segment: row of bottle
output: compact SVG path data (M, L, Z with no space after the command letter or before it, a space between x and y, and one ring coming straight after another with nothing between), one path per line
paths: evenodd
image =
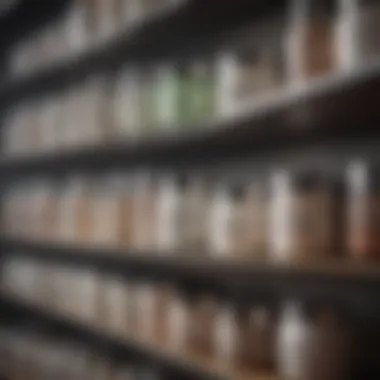
M93 352L79 343L70 341L66 339L49 337L34 331L20 328L20 330L0 330L0 371L7 379L12 380L61 379L82 380L158 380L162 378L156 371L150 370L148 364L141 367L129 364L118 364L103 354Z
M47 97L22 104L10 110L5 122L2 146L5 155L19 155L61 150L85 146L117 143L121 139L136 138L142 135L164 132L169 129L190 127L192 122L204 120L216 114L216 88L209 64L205 62L195 62L179 69L172 65L136 69L128 67L123 69L114 76L100 76L90 77L76 86L65 89L62 93L52 94Z
M37 71L57 62L67 59L73 55L77 56L94 46L104 43L117 36L131 31L146 20L156 17L167 11L184 4L186 0L72 0L60 18L37 33L17 44L11 54L11 60L10 64L12 72L16 75L22 75L33 71Z
M161 62L142 67L125 66L113 75L96 75L75 86L68 87L60 93L20 105L11 112L5 126L4 149L8 154L21 154L74 147L78 145L106 143L138 135L176 128L195 127L203 120L227 117L252 109L252 105L270 97L284 86L293 86L307 82L313 77L336 71L349 70L368 61L372 61L380 52L380 6L374 1L365 2L340 0L340 8L337 27L329 15L329 9L324 2L312 0L294 0L285 32L281 26L263 33L262 41L257 41L258 31L243 31L237 35L236 42L213 57L194 59L187 63Z
M359 260L374 260L380 258L380 241L378 237L378 172L375 165L361 161L354 161L348 166L346 183L343 190L335 177L319 172L301 172L295 173L282 170L275 171L267 181L261 180L237 188L224 184L209 186L198 177L181 180L168 176L155 177L146 173L133 176L120 173L109 174L102 177L78 177L58 183L47 180L40 180L34 183L21 183L17 186L9 188L3 199L3 232L8 235L34 240L88 246L100 246L110 248L125 248L142 253L199 255L249 260L269 260L275 262L316 262L346 256Z
M359 0L331 0L322 2L317 0L291 0L285 16L286 29L278 33L278 39L285 34L285 47L289 71L297 77L317 75L336 66L351 68L364 60L374 58L380 51L380 30L379 26L380 8L376 0L365 1ZM182 4L185 0L95 0L89 1L75 0L61 22L50 28L18 47L14 53L13 66L14 71L21 72L46 64L46 61L59 58L71 52L81 51L95 42L106 39L134 25L143 19L164 9Z
M151 283L128 279L117 275L106 275L86 269L63 267L58 265L13 259L5 264L3 275L4 286L7 290L49 310L80 320L115 336L133 339L177 355L186 355L191 353L196 357L213 359L224 373L239 371L266 371L270 373L278 372L283 380L344 380L353 351L351 330L338 313L323 305L308 310L296 301L286 301L277 317L272 309L263 304L237 306L222 298L211 295L184 296L173 284Z

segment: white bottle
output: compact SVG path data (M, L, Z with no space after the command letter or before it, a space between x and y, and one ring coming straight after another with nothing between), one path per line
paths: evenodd
M289 252L291 252L292 244L292 227L291 223L292 207L292 198L290 178L288 173L284 171L279 171L274 173L271 184L272 192L270 206L269 222L270 236L269 244L270 248L271 260L279 262L286 262L289 258Z
M311 350L312 327L301 309L299 304L290 302L285 305L280 319L278 328L277 353L278 369L281 378L287 380L304 380L304 376L308 365L307 358L311 356L310 348Z

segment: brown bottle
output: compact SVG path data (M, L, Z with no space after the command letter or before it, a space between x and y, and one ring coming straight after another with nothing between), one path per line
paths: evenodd
M329 6L329 2L318 0L292 0L291 5L291 12L287 39L288 49L287 56L289 75L291 81L301 81L327 73L336 66L335 49L334 12Z
M314 261L333 256L337 248L339 233L337 222L337 210L340 204L337 200L335 183L328 178L316 173L298 173L293 175L286 172L277 172L273 178L273 183L270 222L271 233L270 238L270 247L273 260L285 262L303 262Z
M218 309L218 307L216 299L212 297L203 297L193 301L190 308L189 322L188 341L189 348L196 353L207 357L214 354L215 346L214 341L215 326Z
M237 355L237 359L238 365L245 369L258 370L264 369L269 370L273 368L274 362L274 347L275 325L273 318L267 309L259 307L254 307L241 313L238 324Z
M332 311L328 310L322 310L316 314L313 325L311 342L312 344L311 354L308 359L309 367L306 375L305 380L343 380L347 378L350 348L350 343L349 336L344 326Z

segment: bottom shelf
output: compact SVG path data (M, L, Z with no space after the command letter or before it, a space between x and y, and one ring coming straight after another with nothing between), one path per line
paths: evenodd
M201 378L225 380L277 380L278 378L273 374L247 372L243 370L232 369L224 363L217 362L215 359L208 358L195 353L181 350L176 347L171 347L164 343L162 339L142 338L131 331L123 333L110 331L96 324L91 324L71 315L62 314L58 312L51 310L45 306L36 304L16 294L3 290L0 294L0 299L7 303L22 309L24 313L29 313L43 322L46 321L52 324L71 330L73 334L82 336L87 338L93 338L99 343L107 346L127 349L167 367L177 368Z

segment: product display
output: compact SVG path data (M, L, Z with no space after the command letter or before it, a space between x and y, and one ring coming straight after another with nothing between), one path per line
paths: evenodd
M216 95L215 76L213 62L199 60L191 64L187 71L172 64L166 63L152 67L138 66L140 67L125 66L114 74L91 76L52 95L48 98L20 104L17 108L9 110L6 116L3 134L2 151L5 156L17 156L38 154L82 148L88 146L99 146L116 143L120 140L143 138L148 135L163 133L169 130L192 127L192 122L207 120L216 115Z
M379 312L376 262L380 257L380 172L375 150L376 118L375 101L379 84L380 30L380 0L287 0L283 2L172 0L73 0L45 1L41 11L32 1L20 0L8 11L0 10L2 88L0 94L2 106L0 164L2 183L0 206L0 380L196 380L215 378L227 380L334 380L379 379Z
M285 18L285 27L278 21L272 29L264 29L259 33L253 29L247 28L236 34L234 45L225 48L213 55L205 55L178 62L169 59L141 64L132 63L117 67L113 72L94 74L74 84L68 84L48 97L27 101L8 111L3 129L2 151L5 156L14 156L38 154L87 146L107 145L124 140L133 139L179 130L194 128L216 118L225 117L246 112L268 95L278 92L285 87L309 82L313 78L340 70L353 69L368 62L374 61L380 52L380 8L376 1L346 0L329 1L305 0L291 0ZM30 59L25 58L25 52L16 56L26 60L25 69L35 66L35 60L48 61L43 52L53 47L61 56L65 50L80 51L92 40L107 40L120 29L114 19L130 13L123 8L131 9L129 22L158 12L162 8L177 6L186 0L139 1L135 0L113 1L98 0L90 2L75 0L68 12L67 23L57 23L65 38L55 42L59 33L54 32L55 39L50 36L41 38L43 49L38 44L26 47L33 53ZM12 65L16 69L21 65L18 58Z
M78 175L57 181L41 179L37 181L17 183L4 193L2 219L3 232L9 237L49 243L92 248L99 247L120 250L120 255L129 252L151 256L162 256L207 257L211 259L250 262L272 262L286 264L298 264L327 263L336 257L343 261L348 257L366 261L377 259L379 250L377 235L377 173L375 163L358 161L350 165L347 171L347 180L344 189L340 186L343 175L334 177L314 170L292 172L284 170L275 170L269 179L254 181L236 186L226 182L213 186L207 183L204 178L190 176L185 178L166 174L143 172L130 173L110 172L95 176Z

